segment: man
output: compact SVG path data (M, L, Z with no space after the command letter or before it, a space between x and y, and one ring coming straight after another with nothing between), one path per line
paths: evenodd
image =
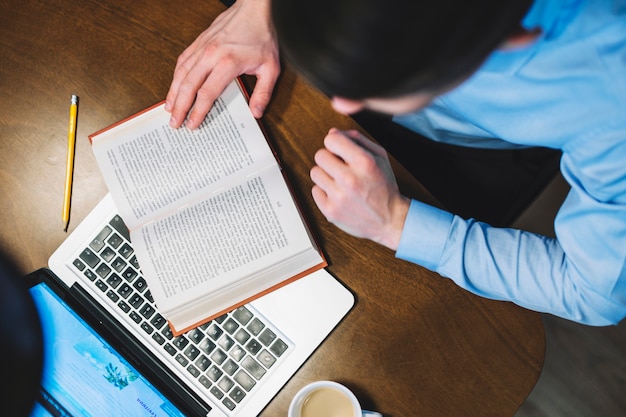
M230 78L243 73L257 75L257 84L249 102L255 117L261 117L279 73L278 47L301 73L329 95L336 111L351 114L366 109L395 115L394 121L431 139L463 146L504 149L540 146L562 150L561 173L572 187L555 220L556 239L511 229L497 228L401 196L383 150L356 132L329 131L311 172L314 200L327 219L352 235L374 240L396 251L396 256L430 268L468 290L485 297L512 301L522 306L592 325L617 324L626 313L626 0L515 0L504 2L490 0L419 2L408 0L330 0L311 2L284 0L240 0L223 14L180 57L165 107L172 112L172 126L180 126L189 111L187 126L193 129L202 121L213 101Z

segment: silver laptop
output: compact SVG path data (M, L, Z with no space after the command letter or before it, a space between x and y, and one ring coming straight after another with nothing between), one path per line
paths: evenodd
M173 336L165 319L159 314L136 260L126 227L117 213L112 198L108 194L49 258L49 280L58 282L57 298L71 300L66 307L81 320L95 323L92 328L102 340L106 353L119 355L108 361L90 350L93 344L86 341L68 341L58 335L66 326L57 324L57 330L49 332L46 344L47 358L38 415L143 415L151 415L257 416L354 305L354 295L324 269L296 281L204 325L177 337ZM73 346L72 355L65 356L64 349L54 349L63 342ZM45 414L45 408L66 410L67 414ZM141 396L133 391L137 387L150 391ZM84 362L77 363L71 359L78 353ZM52 306L43 305L43 310L54 310ZM75 375L74 379L66 378L67 374Z

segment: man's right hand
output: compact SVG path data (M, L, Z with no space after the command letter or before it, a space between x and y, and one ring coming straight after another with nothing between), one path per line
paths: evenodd
M235 4L218 16L212 24L179 56L170 89L167 95L165 109L171 113L170 126L179 128L187 118L186 126L192 130L200 125L210 110L214 102L233 79L241 74L256 75L257 81L249 102L250 108L255 118L260 118L269 102L277 79L280 73L278 46L270 15L270 0L238 0Z

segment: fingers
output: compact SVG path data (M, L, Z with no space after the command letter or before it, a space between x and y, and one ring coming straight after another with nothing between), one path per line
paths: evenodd
M172 114L170 124L172 127L177 128L182 124L195 99L195 91L193 85L200 86L206 78L206 76L196 81L190 86L191 81L188 77L190 72L194 67L198 60L195 52L194 43L185 50L178 58L171 85L166 97L165 110ZM187 89L187 93L183 92ZM186 83L185 87L182 86Z
M337 146L344 149L348 154L355 149L350 144L346 142L344 138L348 138L352 142L370 153L375 155L386 156L387 154L386 150L381 146L371 140L356 130L352 130L342 131L336 128L331 128L325 140L325 146L330 146L332 150Z
M166 105L165 109L171 113L170 127L179 128L187 117L186 128L195 129L200 125L221 93L232 80L243 73L242 64L232 57L224 54L217 54L213 55L206 51L203 57L189 56L178 66L166 99ZM255 118L261 118L271 98L273 90L280 73L280 66L277 59L262 64L258 71L253 70L248 73L257 76L257 82L250 98L250 108Z
M379 155L386 156L384 149L380 147L356 131L342 131L335 129L331 129L325 139L324 144L326 152L334 157L335 161L327 156L316 161L322 168L328 171L329 175L336 178L340 178L344 181L351 181L355 174L362 175L372 175L377 168L378 161L377 160ZM324 152L320 152L320 156L324 156ZM350 184L343 184L349 187ZM342 164L336 162L340 160Z
M263 68L257 73L257 81L251 96L249 104L254 117L258 119L262 117L265 110L271 99L272 93L280 73L280 66L272 62L263 65Z
M220 63L219 67L212 70L206 78L195 94L195 101L185 126L190 129L195 129L201 124L209 112L215 101L234 78L239 75L234 66L229 63ZM202 78L202 70L199 69L200 73L198 77ZM188 92L184 89L182 89L183 94ZM190 74L190 78L196 76ZM190 93L193 97L193 92Z

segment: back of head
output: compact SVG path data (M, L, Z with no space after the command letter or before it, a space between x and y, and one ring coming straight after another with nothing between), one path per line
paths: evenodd
M462 80L476 70L494 49L516 30L533 0L438 0L434 1L414 0L320 0L313 1L272 0L272 16L277 32L282 54L306 77L327 94L355 99L399 96L419 91L434 91Z
M43 338L39 314L33 300L24 284L24 279L10 260L0 254L0 330L2 337L0 344L1 366L2 372L5 377L5 385L0 396L0 402L2 409L2 415L13 416L28 416L32 409L39 391L40 382L43 365Z

